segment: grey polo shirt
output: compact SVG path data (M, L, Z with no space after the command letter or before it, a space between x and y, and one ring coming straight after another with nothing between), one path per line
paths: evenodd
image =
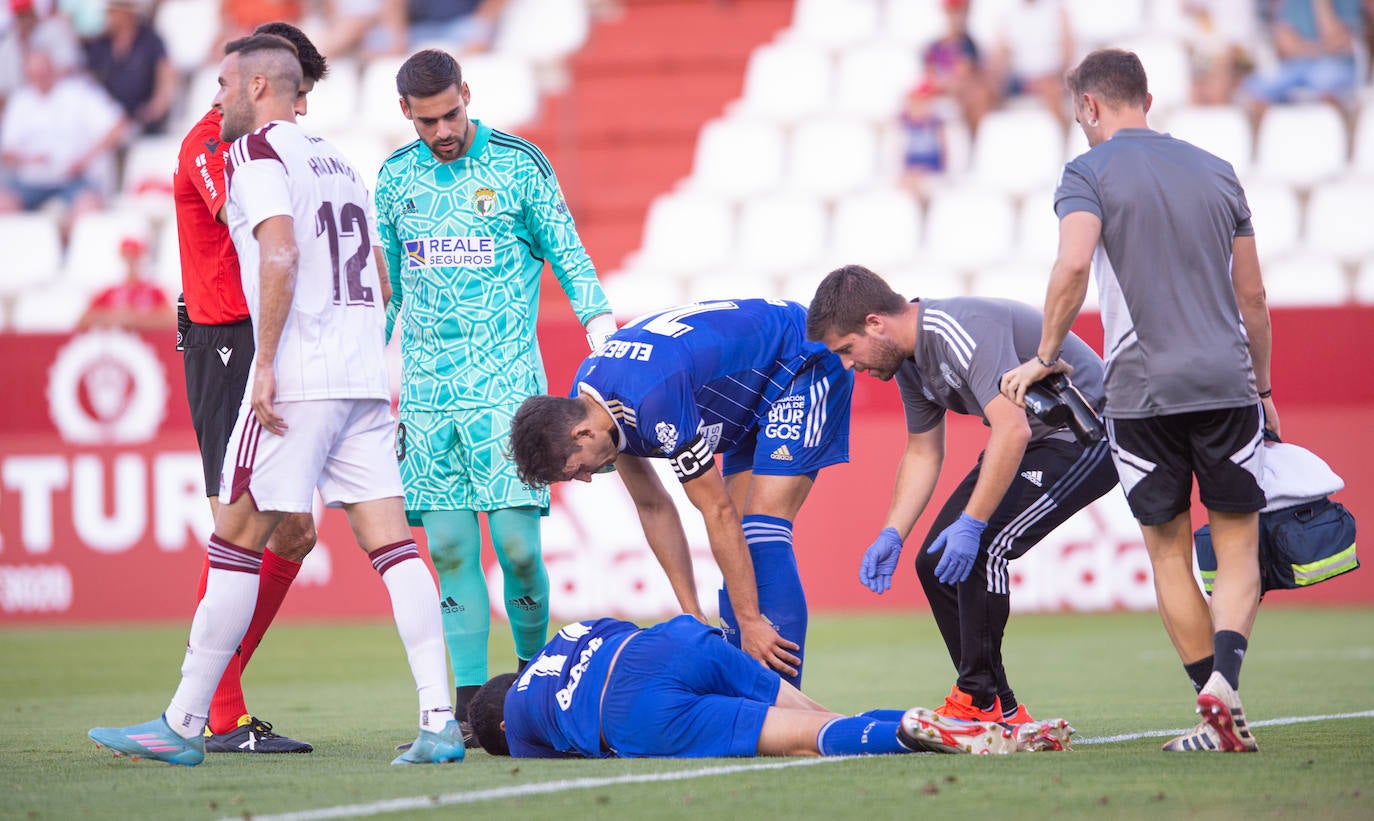
M1144 418L1177 413L1244 406L1258 401L1249 349L1230 277L1233 238L1254 233L1244 192L1230 164L1186 142L1146 129L1125 129L1066 164L1054 201L1059 218L1076 211L1092 212L1102 220L1102 235L1094 260L1105 340L1107 417Z
M902 364L895 377L903 400L908 432L922 433L936 426L948 411L981 417L985 425L989 424L982 410L999 392L1001 375L1036 355L1041 336L1044 315L1037 309L1013 300L986 298L919 299L918 330L914 355ZM1070 378L1091 405L1100 410L1103 402L1103 362L1079 336L1069 334L1061 357L1075 368ZM1027 412L1033 440L1052 438L1073 441L1073 434L1065 427L1051 428Z

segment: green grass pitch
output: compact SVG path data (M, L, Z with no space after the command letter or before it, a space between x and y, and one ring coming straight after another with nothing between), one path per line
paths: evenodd
M1018 694L1038 717L1065 716L1079 731L1073 752L992 757L919 755L837 760L545 761L494 759L476 750L461 765L390 768L393 744L415 736L413 687L394 628L389 623L335 624L282 623L273 628L246 676L250 708L288 735L313 741L317 752L301 756L216 755L192 769L114 758L85 738L89 726L141 722L163 709L176 683L188 625L3 629L0 638L0 819L441 818L825 819L932 818L1374 818L1374 609L1261 609L1240 688L1262 752L1256 756L1159 753L1166 731L1193 725L1191 690L1155 613L1013 616L1006 641L1006 663ZM928 613L813 617L805 690L838 712L939 703L953 681L953 672ZM513 657L503 625L493 629L492 669L511 668Z

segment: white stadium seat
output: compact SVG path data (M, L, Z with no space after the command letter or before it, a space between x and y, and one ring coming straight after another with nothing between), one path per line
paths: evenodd
M493 52L465 56L462 61L463 78L471 89L470 115L488 125L503 130L515 130L532 121L539 112L539 91L533 70L528 62L521 58ZM395 98L394 82L391 94Z
M928 209L924 233L926 254L935 265L963 270L977 268L1003 261L1011 255L1014 229L1014 212L1008 197L999 191L968 187L945 191L931 201Z
M165 136L139 137L128 148L123 162L119 197L121 206L126 205L139 209L153 219L161 219L170 216L174 206L172 194L173 176L175 171L180 143L178 138Z
M1352 155L1352 168L1357 175L1374 180L1374 104L1366 104L1362 108L1354 128Z
M3 249L4 263L0 268L0 296L15 295L53 280L61 270L62 246L57 219L49 213L40 211L31 213L0 214L0 249Z
M1113 45L1139 31L1144 20L1145 0L1113 0L1107 3L1100 0L1064 0L1075 43L1083 52L1102 46Z
M942 0L887 0L880 23L879 37L918 52L945 32L947 25Z
M24 291L14 302L11 319L11 329L20 333L64 333L73 330L84 313L93 292L92 288L72 285L63 281Z
M692 190L700 190L728 198L741 198L774 190L782 180L786 155L784 136L780 128L773 123L725 117L712 120L701 129L695 151L692 173L684 185Z
M1150 37L1143 39L1120 43L1120 47L1136 52L1146 72L1149 91L1152 96L1151 112L1163 112L1190 102L1192 88L1192 68L1189 56L1182 42L1173 38ZM1100 5L1115 12L1116 3L1106 4L1095 2L1094 5Z
M825 51L797 44L774 43L762 46L753 51L746 67L742 98L731 109L739 114L782 122L790 122L826 112L831 100L832 60Z
M979 125L974 142L971 170L974 180L983 186L1019 193L1053 184L1062 170L1062 154L1065 137L1056 119L1041 106L1005 109L992 112L985 116Z
M878 29L881 6L880 0L796 0L792 24L783 34L786 40L804 43L828 49L843 49L871 39Z
M1245 176L1251 169L1254 151L1254 139L1250 123L1244 111L1236 106L1184 106L1174 110L1163 121L1164 130L1176 138L1186 141L1231 163L1238 176Z
M1263 276L1266 293L1269 304L1276 307L1334 305L1344 304L1350 300L1349 282L1338 260L1328 255L1311 254L1288 257L1263 267Z
M872 181L877 170L878 145L875 129L865 122L832 117L799 125L793 132L790 144L787 184L796 190L827 196L834 196L861 189Z
M148 218L138 211L125 210L88 213L80 216L73 223L62 274L63 282L77 287L98 288L121 281L125 273L123 258L119 255L119 246L126 237L135 237L151 245L152 235Z
M1245 191L1256 233L1256 242L1262 263L1298 250L1302 234L1302 213L1298 197L1292 187L1281 183L1261 182L1245 185Z
M834 106L838 113L854 115L878 122L891 121L897 117L904 106L905 96L917 81L920 71L918 55L914 49L896 44L874 44L846 51L839 59L835 75Z
M523 59L534 65L552 64L563 60L580 49L586 42L590 32L590 14L586 0L512 0L503 9L494 42L494 52Z
M214 41L219 31L217 23L220 15L220 2L216 0L164 0L157 5L154 17L154 27L163 40L170 62L180 72L190 72L208 63L215 63Z
M652 275L651 273L623 269L602 277L602 284L608 300L615 310L618 321L623 322L631 318L685 302L685 295L680 282L672 278Z
M721 199L700 194L679 192L659 196L651 203L646 218L642 243L633 266L637 272L665 273L672 275L700 275L719 270L726 261L733 246L733 207Z
M839 199L835 207L829 244L825 255L831 268L850 263L862 264L880 272L898 266L909 266L915 262L920 244L921 214L916 202L907 191L891 188L879 188Z
M1364 261L1357 271L1353 296L1360 303L1366 305L1374 304L1374 257L1370 257Z
M1300 186L1310 186L1337 176L1345 169L1347 152L1347 137L1342 117L1334 107L1323 103L1305 103L1270 107L1265 112L1258 128L1256 151L1256 172L1266 177Z
M819 199L791 194L770 196L745 202L740 209L738 232L733 259L740 270L773 276L798 267L818 266L828 237L828 214Z
M1057 255L1059 232L1059 219L1054 210L1054 188L1046 188L1029 193L1023 197L1018 210L1015 237L1016 261L1025 265L1043 269L1047 274Z
M1371 218L1374 214L1374 181L1353 180L1323 184L1313 189L1308 204L1305 236L1307 248L1316 253L1329 254L1346 261L1355 261L1374 255L1374 232L1371 228Z
M360 81L360 67L356 60L347 57L328 60L329 70L327 76L314 86L306 98L307 114L297 119L303 129L311 134L331 139L356 128Z

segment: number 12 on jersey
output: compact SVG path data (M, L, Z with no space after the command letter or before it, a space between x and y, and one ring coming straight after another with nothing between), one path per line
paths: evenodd
M362 284L362 274L372 249L365 211L361 206L351 202L343 204L336 217L334 203L325 200L317 211L315 231L317 237L327 234L334 274L333 287L333 304L362 305L374 305L373 289ZM359 239L358 248L341 264L341 239L352 240L355 236ZM346 288L346 304L342 295Z

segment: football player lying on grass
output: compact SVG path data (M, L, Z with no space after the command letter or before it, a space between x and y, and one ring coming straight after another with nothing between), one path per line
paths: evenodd
M1014 728L991 722L967 722L945 717L925 709L871 711L848 717L827 710L782 680L781 676L723 640L721 631L685 614L650 628L611 618L573 623L563 628L521 672L498 675L487 682L470 703L469 717L478 740L489 754L529 758L576 757L719 757L894 754L929 751L986 754L1067 749L1073 729L1064 719L1033 722Z

